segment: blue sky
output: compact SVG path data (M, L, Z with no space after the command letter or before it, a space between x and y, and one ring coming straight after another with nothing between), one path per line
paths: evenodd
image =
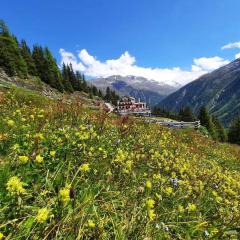
M236 44L222 51L221 46L240 41L240 30L239 26L240 18L240 0L234 0L120 0L70 0L66 1L60 0L43 0L39 1L29 0L22 1L16 0L2 0L0 7L1 17L5 20L12 32L20 38L26 39L29 44L37 43L48 46L52 51L59 64L62 60L76 62L72 64L79 70L85 71L89 75L93 77L104 76L113 72L125 73L134 72L144 75L150 74L149 78L154 78L156 72L151 75L149 71L141 71L150 68L154 70L159 69L165 72L159 78L168 78L168 70L179 68L184 73L182 78L189 82L191 78L187 74L192 71L192 65L200 66L199 74L195 74L192 79L201 74L214 69L214 67L203 67L206 61L210 64L217 60L216 66L220 66L228 61L233 60L240 50ZM106 64L106 60L117 59L127 51L120 61ZM171 81L175 81L179 76L180 72L173 71L175 75ZM194 63L194 59L202 59L199 64ZM79 58L78 53L84 49L81 55L83 59ZM62 56L58 52L62 48ZM129 65L139 67L133 69ZM94 55L94 59L89 58Z

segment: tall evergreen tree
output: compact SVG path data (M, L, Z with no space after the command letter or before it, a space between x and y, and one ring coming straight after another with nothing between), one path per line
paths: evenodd
M210 134L215 140L216 138L216 134L213 122L212 123L212 119L206 107L204 106L203 105L200 109L199 115L198 117L200 121L202 126L206 127L206 128Z
M28 74L35 76L37 75L37 70L33 60L30 48L28 47L26 41L24 40L22 40L20 45L21 53L21 54L25 61L27 65Z
M212 121L214 125L214 128L216 133L216 137L219 141L224 142L228 141L227 140L227 134L225 129L216 116L212 116Z
M229 142L233 143L238 144L240 145L240 117L236 117L238 118L234 119L230 126L228 134L228 138Z
M44 57L44 52L42 47L37 45L34 45L33 48L32 56L35 66L36 66L37 74L43 82L47 83L48 84L50 83L49 80L46 75L47 69L47 65L46 61Z
M44 51L44 55L46 67L47 72L44 74L48 75L46 76L48 79L50 87L51 86L54 88L59 89L57 90L62 91L64 90L64 86L63 86L61 73L57 65L56 61L53 57L52 54L48 48L45 48Z
M10 76L18 75L19 77L23 77L23 78L27 76L27 66L21 54L16 37L11 35L6 25L2 19L0 22L0 67Z
M108 102L112 101L111 100L111 91L109 87L106 88L106 93L104 97L104 101L105 100Z
M70 80L69 72L67 66L66 67L65 63L63 63L62 70L62 77L63 81L64 89L69 92L73 92L74 91L72 86Z
M185 107L181 109L180 108L179 114L179 118L181 121L190 122L194 121L195 119L193 114L191 108L187 106L188 107Z

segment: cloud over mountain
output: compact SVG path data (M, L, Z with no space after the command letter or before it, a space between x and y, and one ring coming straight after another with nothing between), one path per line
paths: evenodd
M229 49L240 48L240 40L239 42L235 42L227 44L222 47L222 50L227 49Z
M196 58L193 60L193 64L189 69L191 70L185 70L179 67L167 68L156 67L158 68L145 67L137 66L135 57L130 55L128 51L124 52L119 58L115 59L111 59L104 61L100 61L95 57L89 54L87 50L83 49L77 53L77 56L72 53L67 51L64 49L60 49L59 52L61 56L61 63L71 63L74 69L82 72L86 75L93 78L104 77L115 75L128 76L128 75L139 76L154 80L171 85L183 85L190 82L195 79L202 75L218 68L229 63L229 61L217 56L208 58L204 57L200 58Z

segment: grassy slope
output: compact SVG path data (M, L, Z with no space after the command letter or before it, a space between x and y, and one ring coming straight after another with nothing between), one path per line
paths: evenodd
M239 201L240 187L240 153L238 147L214 142L194 131L184 130L177 131L165 128L155 124L145 124L132 119L125 120L112 116L108 116L103 112L89 110L76 101L66 104L61 101L50 100L35 93L20 89L0 90L0 232L8 239L206 239L230 239L237 239L240 217ZM6 185L14 175L21 181L7 189ZM26 156L25 161L20 156Z

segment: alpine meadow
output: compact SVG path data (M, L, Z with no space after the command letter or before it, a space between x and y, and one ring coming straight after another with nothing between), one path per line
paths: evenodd
M29 0L21 4L17 1L1 3L0 28L0 240L208 240L240 240L240 100L239 95L240 77L239 33L236 22L240 21L239 15L240 3L236 0L203 0L201 4L191 0L173 2L137 0L112 3L106 0L57 2L44 0L39 4Z

